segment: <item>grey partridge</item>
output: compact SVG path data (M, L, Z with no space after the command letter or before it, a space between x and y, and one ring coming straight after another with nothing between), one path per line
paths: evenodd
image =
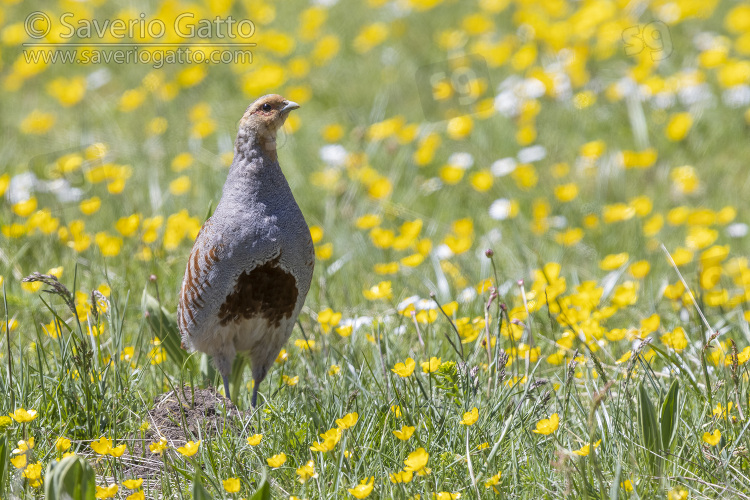
M283 125L290 112L300 105L272 93L258 99L248 107L241 120L234 148L234 157L216 210L199 231L188 261L179 298L178 323L184 348L205 352L212 357L223 380L226 396L230 399L229 378L237 352L247 354L250 359L254 384L252 396L253 408L257 403L258 389L291 333L310 286L314 267L314 248L309 229L279 164L276 149L277 130Z

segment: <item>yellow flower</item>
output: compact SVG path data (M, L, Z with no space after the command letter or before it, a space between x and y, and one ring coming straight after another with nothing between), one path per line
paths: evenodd
M32 409L28 410L21 408L19 408L9 415L12 419L19 423L27 423L33 421L38 416L37 411Z
M628 261L629 257L628 253L624 252L623 253L606 255L608 256L601 260L599 265L602 270L609 271L617 269L623 265Z
M621 364L629 360L632 354L632 351L628 351L620 357L616 362L616 364Z
M315 341L311 339L310 340L298 339L296 340L295 341L295 346L303 350L309 350L315 348Z
M553 433L558 429L559 425L559 417L557 413L553 413L548 419L542 419L537 423L536 428L533 432L535 433L547 435Z
M358 499L363 499L369 496L373 490L374 484L374 476L367 479L361 480L360 484L354 487L347 490L351 495Z
M222 481L224 489L229 493L237 493L240 489L240 479L232 477Z
M355 38L353 42L353 46L356 51L360 53L365 53L383 42L387 39L389 31L388 24L377 22L363 27L360 32Z
M472 174L470 181L471 184L474 189L479 192L486 192L492 187L494 180L492 173L488 170L482 170L482 171Z
M501 476L501 472L498 472L497 474L491 477L486 481L485 482L485 487L488 489L497 485L500 481Z
M141 477L136 479L129 479L122 482L122 485L126 488L131 490L135 490L141 487L144 481Z
M639 279L643 279L649 272L651 267L649 262L645 260L641 260L634 263L629 266L628 271L634 278Z
M260 434L255 434L253 435L248 437L247 439L247 443L251 446L257 446L261 441L264 435Z
M162 436L158 442L154 442L149 445L149 448L152 453L159 454L161 455L168 447L168 443L166 438L163 437Z
M395 417L401 417L401 409L399 405L392 405L389 409L393 412Z
M390 281L382 281L369 289L363 290L363 295L367 300L388 299L392 298L392 289Z
M348 429L352 427L357 423L358 419L358 412L354 412L346 415L340 419L337 419L336 422L338 428L343 430Z
M20 131L24 134L35 134L37 135L46 133L55 123L56 119L55 115L51 113L46 113L35 109L23 119L20 125Z
M102 436L98 441L92 441L91 445L90 445L94 452L100 455L108 455L112 448L112 441L106 437Z
M569 183L567 184L563 184L555 187L554 192L556 198L560 201L564 203L569 202L576 198L578 194L578 188L577 184L573 183Z
M341 319L342 315L340 312L335 312L330 308L326 308L318 314L317 320L320 324L324 332L324 333L328 333L332 328L338 325Z
M705 432L703 435L703 441L708 444L712 446L718 445L721 439L721 431L717 429L712 432L714 433Z
M634 489L631 481L629 480L625 480L619 485L628 492L632 491Z
M18 441L18 447L12 450L12 454L19 454L27 452L29 450L34 448L34 439L35 438L31 437L27 440L23 441L25 440Z
M185 152L181 153L174 157L171 163L171 167L174 172L180 172L185 170L191 167L193 163L193 156L189 153Z
M432 373L438 370L441 363L441 358L433 357L429 361L425 361L420 363L422 369L424 373Z
M328 372L327 372L329 376L334 376L339 374L341 369L342 368L338 365L333 365L329 366Z
M118 490L119 490L119 486L116 484L112 484L104 487L96 485L96 492L95 497L98 499L106 499L114 497Z
M282 466L286 462L287 458L286 453L280 453L278 454L266 459L268 465L273 468L277 468Z
M668 500L687 500L689 497L689 493L685 490L676 488L669 490L668 495Z
M580 155L585 158L594 160L600 157L606 150L606 143L601 140L596 140L583 144L580 149Z
M413 472L409 471L399 471L389 475L391 482L398 484L399 483L410 483L413 477Z
M687 165L684 166L676 167L670 172L670 176L676 189L681 193L688 194L693 193L700 187L700 180L694 167Z
M139 490L126 497L126 500L145 500L145 494L143 490Z
M296 469L296 473L299 477L298 476L298 481L303 484L310 479L318 477L318 475L314 469L314 461L310 460L304 465Z
M350 336L352 334L353 330L353 326L351 323L350 325L338 327L337 326L336 331L340 336L345 338Z
M183 446L177 448L177 451L184 456L188 457L192 456L196 454L199 448L202 441L200 439L197 443L192 441L189 441Z
M416 427L403 425L401 429L393 432L394 436L403 441L408 440L413 434Z
M40 482L42 465L40 461L27 466L23 473L23 477L27 478L32 486L36 487L39 486L34 483L42 484Z
M323 138L326 142L334 143L340 140L343 136L345 132L343 126L337 123L333 124L330 124L324 127L321 134Z
M671 118L665 130L665 134L670 141L679 141L684 139L692 126L693 122L692 116L687 112L674 114Z
M355 222L355 226L359 229L365 230L374 228L380 224L382 220L382 216L375 214L365 214L365 215L358 217Z
M71 441L65 437L61 436L59 437L58 437L55 443L55 447L58 452L64 452L68 450L71 446Z
M405 378L410 376L413 372L415 368L415 361L409 356L403 363L399 362L392 369L392 371L401 377Z
M378 200L385 198L390 195L393 189L392 182L391 184L390 180L384 177L379 177L369 185L368 193L371 198Z
M580 456L588 456L590 452L590 444L587 444L583 446L578 450L574 450L573 453ZM594 448L596 448L600 445L601 441L601 440L596 441L598 442L593 443Z
M23 468L26 466L27 462L27 458L26 454L22 454L15 457L12 457L10 460L13 466L19 469Z
M12 211L17 215L23 217L27 217L33 213L37 208L37 201L35 197L32 197L26 200L16 203L12 206Z
M473 128L473 121L467 114L450 119L447 125L447 133L450 138L456 140L461 140L470 134Z
M114 447L111 448L109 452L111 456L116 457L116 458L121 456L125 452L127 448L126 444L121 444L121 445Z
M191 179L187 176L183 175L171 181L169 185L169 190L172 195L178 196L184 194L190 190L191 186Z
M418 473L424 469L429 459L429 455L424 448L421 447L416 450L410 453L404 462L405 464L404 470Z
M468 412L465 412L462 419L459 423L462 425L470 426L476 423L478 419L478 408L474 407L473 409Z
M458 492L454 493L446 492L439 492L435 494L434 495L434 500L453 500L457 499L461 497L461 494Z
M13 421L10 417L4 415L0 415L0 432L3 432L4 430L12 425ZM0 275L0 288L2 285L2 278Z
M322 439L318 442L314 442L313 446L309 448L313 451L317 451L325 453L332 450L336 445L339 441L342 435L342 430L339 428L333 428L320 435Z

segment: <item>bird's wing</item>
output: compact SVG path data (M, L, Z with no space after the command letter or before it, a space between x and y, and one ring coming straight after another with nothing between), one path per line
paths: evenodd
M178 316L178 325L183 338L192 330L206 304L206 295L212 286L210 277L216 270L215 268L222 258L224 243L220 232L214 229L210 217L204 224L197 237L189 257L179 299Z

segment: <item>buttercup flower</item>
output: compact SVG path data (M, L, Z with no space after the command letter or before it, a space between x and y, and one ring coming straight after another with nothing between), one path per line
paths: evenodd
M473 409L468 412L464 412L462 420L459 423L462 425L470 426L477 422L478 418L478 408L474 407Z
M401 429L393 432L394 435L399 439L405 441L409 439L413 434L415 430L415 427L408 426L404 425Z
M200 440L197 442L189 441L183 446L177 448L177 451L184 456L190 457L196 454L199 448L202 441Z
M28 410L21 408L19 408L9 415L14 420L19 423L27 423L32 421L37 418L38 415L36 410Z
M229 493L237 493L240 489L240 479L233 477L222 481L224 489Z
M396 363L392 371L401 377L405 378L410 376L413 372L415 367L415 362L412 358L408 358L403 362Z
M547 435L552 433L556 431L559 425L559 418L557 413L553 413L548 419L542 419L537 423L536 428L533 432L535 433Z
M282 466L286 462L287 458L286 453L280 453L278 454L266 459L268 465L273 468L277 468Z
M361 480L360 484L354 487L347 490L351 495L358 499L363 499L369 496L373 490L374 484L374 477L368 478Z

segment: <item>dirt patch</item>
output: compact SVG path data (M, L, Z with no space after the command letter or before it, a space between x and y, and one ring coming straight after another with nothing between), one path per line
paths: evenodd
M180 446L190 440L222 433L226 429L239 433L243 431L243 421L248 421L249 411L242 412L229 400L217 392L215 388L201 389L194 389L186 386L155 397L154 406L148 413L149 428L146 433L146 438L156 442L162 437L166 438L171 446Z
M189 440L209 439L226 431L238 435L243 434L252 410L241 411L229 400L217 392L215 388L199 389L185 387L156 396L154 400L154 406L148 411L146 419L150 427L143 433L139 433L128 441L128 454L122 458L129 465L128 472L141 477L147 477L159 472L163 465L159 456L150 452L149 445L164 437L172 449L183 445Z

